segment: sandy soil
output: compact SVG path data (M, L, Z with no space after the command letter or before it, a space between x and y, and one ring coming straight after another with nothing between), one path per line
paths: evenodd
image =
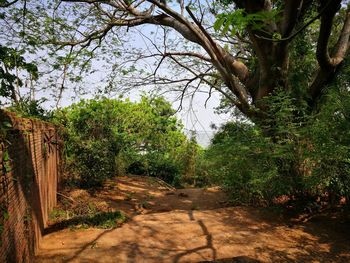
M106 230L96 229L71 230L67 229L51 232L45 236L35 262L198 262L350 262L350 222L348 218L340 218L322 215L316 216L304 223L288 221L266 210L248 207L227 207L226 195L217 188L175 190L158 181L143 177L132 176L119 178L108 182L102 190L92 194L82 190L76 190L64 193L76 200L88 200L98 206L110 210L118 209L123 211L130 217L129 221L118 228Z

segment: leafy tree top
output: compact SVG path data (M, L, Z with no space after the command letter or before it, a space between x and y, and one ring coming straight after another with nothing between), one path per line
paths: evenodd
M121 55L119 47L129 30L140 28L144 25L152 25L162 29L161 39L153 40L148 30L138 32L153 45L152 54L145 55L141 52L135 51L134 62L144 58L153 57L156 65L153 72L135 84L181 84L180 97L193 94L203 85L209 94L213 91L220 92L229 105L236 107L241 113L255 121L267 118L266 114L268 106L263 99L278 89L282 89L307 105L311 111L316 107L329 82L332 81L341 68L342 63L348 52L350 32L350 8L348 0L237 0L217 2L211 1L205 3L201 1L188 2L183 0L172 2L152 0L138 0L134 1L122 0L66 0L64 1L25 1L25 17L20 1L13 6L12 11L8 11L4 16L19 21L25 21L25 25L14 27L19 36L37 49L44 44L50 44L56 47L49 55L56 56L65 69L68 64L75 64L74 60L82 54L86 58L75 65L85 64L93 58L97 49L104 51L109 48L108 59ZM172 78L162 77L157 78L158 69L164 61L169 61L174 68ZM169 34L169 30L177 32L178 42ZM123 72L125 63L118 68ZM131 67L130 73L136 69ZM68 54L62 54L65 49Z

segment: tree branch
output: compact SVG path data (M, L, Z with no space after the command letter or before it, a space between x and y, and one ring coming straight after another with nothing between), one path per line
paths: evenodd
M344 23L336 45L335 46L335 50L332 57L328 54L328 41L329 37L324 36L323 35L319 41L321 46L318 48L318 52L317 57L318 58L320 67L317 72L313 82L310 86L309 93L311 99L309 104L312 109L316 104L317 100L320 96L324 87L324 85L336 75L337 70L343 61L349 49L350 43L350 7L348 7ZM322 30L323 34L329 31L329 25L327 25L328 28ZM326 21L328 24L329 22L327 19ZM327 45L325 42L327 39Z
M14 0L10 2L5 1L7 2L0 3L0 8L5 8L9 7L19 1L20 0Z
M330 57L328 47L329 39L331 35L333 20L340 6L341 0L333 0L332 5L328 6L327 10L321 15L321 20L320 31L317 46L316 56L320 67L321 68L325 70L328 70L333 67Z
M295 27L298 17L300 13L303 2L303 0L286 0L285 3L283 18L280 31L282 36L285 37L289 36L289 35Z

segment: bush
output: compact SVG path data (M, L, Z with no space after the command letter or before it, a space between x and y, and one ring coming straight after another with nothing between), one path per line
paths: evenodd
M181 185L180 181L181 177L181 165L173 160L166 159L162 154L148 154L143 156L128 166L127 171L129 174L149 176L156 177L165 181L166 182L175 186L179 186Z
M44 99L38 100L34 100L24 97L16 104L6 109L8 110L16 113L18 117L31 118L35 118L40 119L45 121L49 121L50 120L52 116L52 112L44 109L41 104L46 101Z
M106 141L91 141L84 144L86 145L80 145L76 149L74 156L75 167L80 175L80 179L78 183L80 187L84 188L97 187L102 186L103 182L107 179L115 176L116 172L115 154L110 148L110 142Z
M181 131L182 126L174 116L175 111L171 108L170 104L160 97L142 97L140 103L133 103L129 101L106 99L83 101L55 113L56 121L66 127L65 136L65 150L67 166L70 170L68 174L74 174L70 178L77 184L85 188L100 186L108 178L125 173L155 176L163 179L171 184L183 169L178 157L181 148L187 141L185 136Z
M247 122L234 122L223 125L213 138L212 143L205 153L201 170L206 170L211 181L221 184L228 189L236 203L270 204L277 196L287 195L295 199L314 199L318 196L331 196L336 204L342 197L346 197L349 203L350 191L350 163L349 159L350 149L350 124L349 120L350 112L350 95L348 89L335 92L329 92L325 99L329 100L325 107L310 116L304 113L308 110L300 106L285 93L279 92L267 98L270 102L269 112L270 116L265 122L258 125Z
M205 163L203 162L204 168L208 173L209 180L213 183L221 185L230 193L233 201L238 204L253 204L264 203L272 199L276 195L285 193L287 189L281 189L279 183L277 183L278 173L273 159L270 154L271 152L270 145L259 132L256 127L248 124L236 123L230 123L222 127L221 131L214 137L212 144L204 154Z
M147 169L145 163L139 160L136 161L132 163L128 166L126 171L128 174L139 175L147 175Z
M181 185L180 180L180 169L179 165L176 164L169 160L161 158L154 158L154 157L149 160L149 165L148 172L149 176L156 177L161 179L168 183L178 187Z

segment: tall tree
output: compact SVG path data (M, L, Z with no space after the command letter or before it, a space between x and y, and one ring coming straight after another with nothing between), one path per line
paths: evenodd
M32 2L28 0L26 7L27 23L21 28L16 29L20 35L27 38L33 45L50 44L59 46L58 53L67 48L70 55L60 60L66 65L82 52L90 58L83 61L89 61L98 47L103 49L112 44L112 49L118 50L122 42L117 40L133 29L142 28L138 31L143 37L149 40L156 54L151 54L157 61L154 72L142 79L141 84L154 82L162 84L177 83L185 83L179 91L182 97L190 85L195 83L194 92L202 85L209 87L209 94L214 89L224 96L227 105L235 107L246 117L258 124L268 128L267 133L274 136L272 127L282 120L268 113L279 109L270 105L274 100L266 99L272 94L282 91L289 94L291 101L306 108L307 115L313 113L323 102L319 100L327 89L327 85L336 77L348 52L350 32L350 3L346 0L259 0L188 1L180 0L173 2L150 0L83 0L37 1ZM158 69L165 60L169 60L187 73L181 80L177 73L171 78L156 78ZM152 25L163 30L161 42L153 41L150 30L142 25ZM181 42L176 42L167 29L175 31L181 38ZM289 117L288 121L298 120L301 112L295 111ZM22 17L23 13L21 9L14 18ZM138 53L136 59L149 57ZM41 41L32 37L39 32ZM190 48L187 43L193 44Z
M130 1L126 0L64 0L62 1L47 1L49 6L55 11L51 14L47 11L45 30L47 34L43 41L49 43L80 48L100 45L105 38L115 30L122 27L129 28L150 24L174 29L185 39L200 46L203 49L198 52L188 51L167 52L165 44L162 50L158 49L162 59L169 58L206 84L219 91L231 101L242 113L251 118L261 118L265 109L261 99L272 93L277 87L286 90L296 89L290 81L291 69L291 44L299 34L303 34L308 26L313 25L315 31L319 32L318 37L309 41L314 41L313 51L318 64L310 80L305 94L310 107L314 107L327 83L334 78L346 55L349 47L350 25L349 3L345 0L237 0L227 1L222 5L211 1L206 7L201 1L170 3L165 1L147 0ZM198 72L176 58L185 56L198 59L211 66L206 68L206 72ZM222 12L217 17L216 29L223 28L224 34L219 35L209 27L210 20L205 17L209 11L215 14ZM228 34L227 28L239 28L243 30L232 30L234 34ZM224 42L232 44L230 48L223 46ZM58 14L70 15L66 20ZM69 33L69 35L61 33L60 28ZM33 7L41 5L32 3ZM26 8L30 9L29 2ZM31 16L35 18L34 12ZM44 30L39 33L44 34Z

